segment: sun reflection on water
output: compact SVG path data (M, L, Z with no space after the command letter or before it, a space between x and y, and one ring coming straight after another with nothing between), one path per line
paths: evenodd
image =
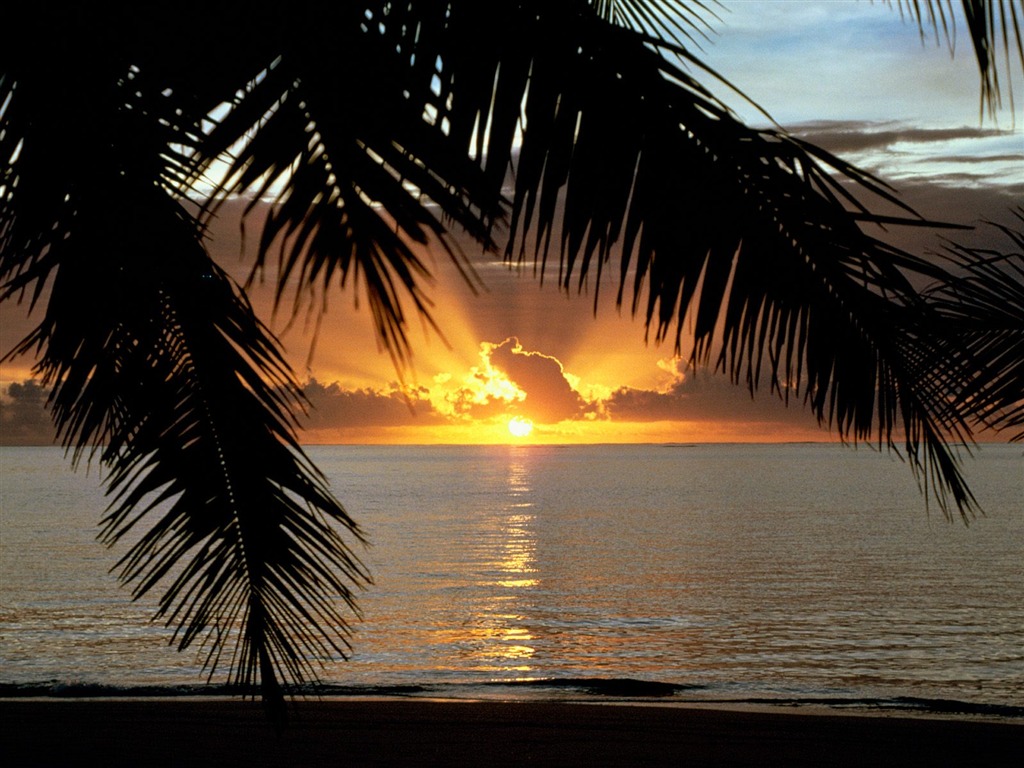
M506 673L532 671L529 661L535 653L533 632L523 624L525 616L517 609L528 602L529 591L538 586L536 555L537 543L528 447L510 449L508 468L501 505L481 517L480 543L481 571L478 586L485 587L487 596L479 605L464 631L469 633L461 641L469 646L476 668L481 671Z

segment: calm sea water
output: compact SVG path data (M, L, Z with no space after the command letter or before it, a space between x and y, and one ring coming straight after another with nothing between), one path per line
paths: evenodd
M436 696L577 698L663 694L676 701L758 701L1001 712L1024 717L1024 457L1021 446L987 445L965 467L986 514L967 527L926 509L907 466L885 455L833 445L318 447L309 449L341 499L369 533L374 545L363 554L376 583L360 597L365 616L355 635L353 659L328 663L323 676L336 693L395 693ZM0 681L7 692L105 686L115 692L147 685L171 694L203 680L196 657L167 648L170 631L149 621L156 598L132 603L107 572L119 555L95 543L96 522L104 505L97 472L71 474L58 449L2 448L0 456Z

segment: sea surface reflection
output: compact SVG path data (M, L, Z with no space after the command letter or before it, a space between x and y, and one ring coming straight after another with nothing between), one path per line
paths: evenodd
M355 625L351 660L324 659L326 681L373 690L388 686L477 696L494 681L629 678L672 684L704 698L899 699L908 697L1024 706L1024 461L1019 446L986 446L965 470L987 514L967 527L927 513L907 468L885 456L831 445L662 447L658 446L318 447L310 451L373 543L363 556L376 581L359 599L365 618ZM102 499L92 480L62 473L60 451L4 453L0 622L0 682L75 680L121 684L184 684L202 679L194 656L166 650L171 631L145 622L156 600L132 605L106 572L118 555L104 550L91 538Z
M531 671L530 661L535 652L533 631L527 626L527 614L534 603L530 592L540 584L537 577L536 556L537 543L533 507L529 448L509 447L506 481L493 502L473 512L472 550L474 556L467 574L479 595L474 614L465 627L450 630L451 642L461 648L460 656L471 668L485 673L524 674Z

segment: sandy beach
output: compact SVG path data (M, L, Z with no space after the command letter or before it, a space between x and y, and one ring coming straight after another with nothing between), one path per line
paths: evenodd
M253 702L196 700L26 700L0 700L0 753L6 766L226 766L440 765L449 766L577 765L598 766L657 765L716 766L892 766L1017 765L1024 750L1024 724L1003 722L660 707L543 703L386 700L306 701L292 708L290 725L280 734L266 723L259 705Z

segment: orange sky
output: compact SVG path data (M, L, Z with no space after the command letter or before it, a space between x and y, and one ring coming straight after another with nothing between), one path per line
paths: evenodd
M358 291L332 289L316 353L306 367L312 334L300 318L287 330L288 312L270 319L271 289L256 289L251 295L257 308L284 341L288 355L314 406L303 439L309 442L395 442L399 443L788 441L836 439L796 403L787 409L765 390L756 400L720 376L686 370L670 347L645 344L643 323L616 312L613 286L605 284L596 318L593 312L593 284L587 295L567 297L550 280L541 288L528 265L521 275L477 251L470 251L487 291L474 296L443 256L432 266L437 279L429 291L443 338L412 321L413 364L400 376L376 342L367 307L353 308ZM977 75L968 50L951 58L945 48L921 45L915 24L905 24L889 9L830 2L828 18L817 3L765 4L734 4L720 36L707 51L709 63L742 88L797 134L897 183L900 194L926 218L974 224L982 218L1011 223L1007 213L1024 195L1020 174L1022 125L1008 121L977 124ZM51 430L41 408L44 392L28 383L32 360L20 359L0 366L0 442L50 442ZM238 224L227 212L212 235L211 252L241 281L252 264L240 259ZM31 330L23 308L7 302L0 311L0 355ZM918 254L942 248L936 233L916 230L889 233L896 244ZM534 425L531 434L517 438L507 429L510 418ZM823 28L823 17L844 30L840 37ZM803 67L810 50L816 67ZM254 240L258 223L248 227Z
M568 296L554 285L558 265L542 286L529 265L518 271L469 243L465 247L486 290L474 294L445 255L426 255L435 277L428 291L442 337L413 316L409 333L413 349L412 363L400 372L377 342L364 298L350 287L331 290L316 347L310 360L313 332L306 313L292 320L289 295L282 311L272 313L272 279L249 292L257 311L278 334L313 406L301 439L308 443L408 443L745 442L827 441L837 439L796 402L788 408L766 389L752 399L745 388L709 371L690 371L670 346L645 342L644 323L615 308L615 285L606 279L595 316L592 283L583 295ZM49 443L52 429L40 407L42 391L17 384L30 376L30 360L19 359L0 368L0 379L7 387L0 440L8 444ZM210 252L242 283L252 267L252 253L243 254L237 218L227 209L211 234ZM8 306L3 310L0 340L6 350L29 330L24 307ZM516 419L519 436L509 430L510 420ZM258 231L259 221L251 220L247 231Z
M549 281L542 286L529 266L517 272L479 249L467 250L486 289L474 294L445 255L430 257L435 279L428 292L435 305L434 315L443 337L414 318L409 331L414 353L410 366L400 372L377 342L364 300L350 289L332 291L310 366L309 358L313 334L304 314L291 323L290 304L273 316L271 281L250 291L256 310L284 341L287 354L314 405L302 440L311 443L677 442L829 440L831 435L798 407L787 409L766 392L754 402L744 389L706 371L694 376L674 354L672 347L645 343L643 322L616 310L612 283L602 286L599 310L593 313L593 285L585 295L568 297ZM227 212L212 234L211 252L241 283L251 267L251 258L242 257L237 221ZM6 349L29 329L23 307L6 307L1 339ZM7 384L29 378L29 359L6 364L0 373ZM32 424L18 430L10 422L17 409L8 395L7 442L45 442L49 439L18 439ZM514 418L533 427L528 435L514 436L507 425Z

